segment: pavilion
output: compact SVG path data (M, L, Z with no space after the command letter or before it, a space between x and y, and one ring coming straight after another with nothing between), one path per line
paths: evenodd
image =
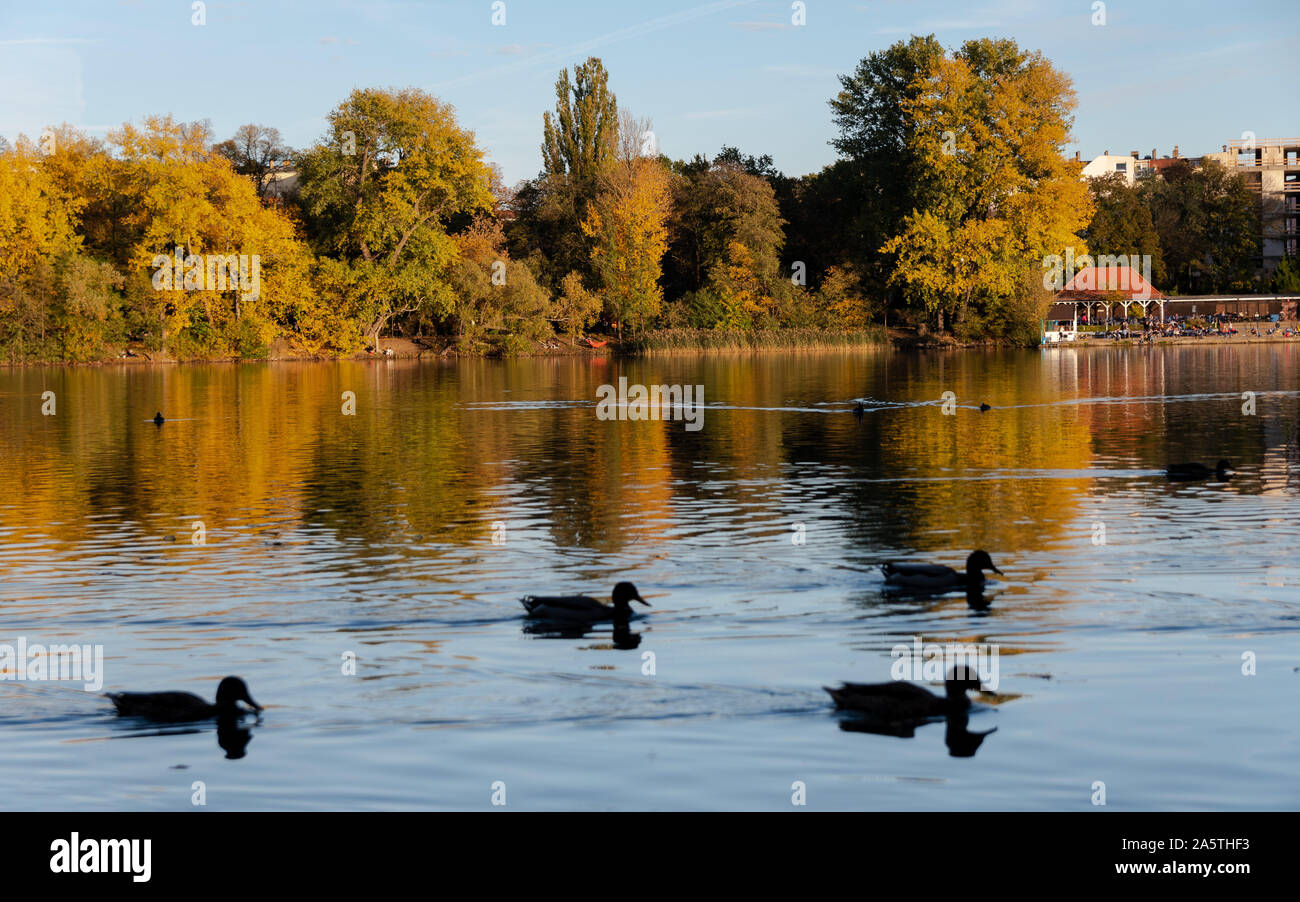
M1164 322L1165 295L1149 283L1138 270L1129 266L1105 265L1087 267L1077 272L1054 298L1054 303L1060 305L1069 304L1073 309L1074 330L1077 331L1078 310L1081 305L1087 313L1089 322L1094 323L1093 311L1105 310L1107 321L1114 306L1122 306L1125 322L1132 306L1140 306L1143 316L1147 316L1149 305L1158 302L1160 309L1160 321Z

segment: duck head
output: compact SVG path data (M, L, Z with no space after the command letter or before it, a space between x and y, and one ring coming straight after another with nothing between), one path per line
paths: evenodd
M1220 459L1216 466L1216 472L1220 477L1233 475L1235 471L1229 461L1225 459Z
M228 709L237 709L237 702L245 702L258 712L264 710L251 697L244 681L238 677L228 676L222 680L218 687L216 697L216 703L219 708Z
M999 575L1003 575L1001 571L993 564L988 553L982 550L975 550L968 557L966 565L967 574L979 574L982 581L982 571L987 570L991 570Z
M945 684L946 691L950 698L966 700L965 691L985 691L981 684L977 670L973 667L959 664L949 671Z
M631 582L624 581L617 583L613 590L612 599L615 608L630 609L630 602L634 600L646 606L651 606L639 594L636 588Z

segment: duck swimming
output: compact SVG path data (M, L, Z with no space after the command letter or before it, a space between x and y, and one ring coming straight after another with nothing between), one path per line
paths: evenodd
M164 418L160 411L156 412L155 416L152 421L157 425L160 426L165 422Z
M649 607L649 602L645 601L631 582L623 581L615 585L612 595L612 605L607 605L593 598L579 595L571 596L528 596L520 600L530 618L557 621L575 621L587 623L630 618L632 614L630 602L634 600Z
M860 400L853 409L853 413L856 419L861 420L866 412L866 409Z
M901 562L886 562L882 567L886 584L890 586L931 591L945 591L958 588L977 589L983 586L985 582L983 571L988 570L1003 575L993 564L987 552L977 549L968 556L964 573L943 565L923 563Z
M920 686L898 681L874 684L843 683L839 689L823 687L830 695L837 708L864 713L881 722L898 724L964 713L970 708L970 701L965 694L967 690L982 691L980 681L972 668L954 667L945 681L946 695L939 696Z
M258 712L264 710L251 697L244 681L238 677L228 676L222 680L217 689L215 705L189 692L126 692L105 694L114 704L119 715L141 717L155 721L178 722L203 720L215 717L229 718L244 713L237 703L245 702Z
M1171 481L1195 481L1204 480L1214 477L1222 481L1227 479L1235 473L1230 462L1225 459L1220 459L1214 470L1198 462L1171 464L1166 468L1166 476Z

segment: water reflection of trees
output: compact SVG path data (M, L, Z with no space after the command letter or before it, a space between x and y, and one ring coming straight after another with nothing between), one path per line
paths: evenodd
M894 549L1032 548L1061 530L1097 482L1060 473L1095 466L1159 469L1172 459L1230 460L1283 476L1233 481L1232 491L1287 491L1286 461L1295 461L1300 400L1265 394L1299 385L1295 346L1026 352L868 353L664 357L623 361L582 359L21 369L0 373L2 525L11 538L35 531L74 545L107 522L132 523L148 534L183 534L196 518L213 530L281 531L301 528L346 542L358 561L400 552L435 555L489 540L495 520L540 530L551 544L605 552L767 524L783 532L797 516L839 516L851 542ZM642 384L703 384L709 405L701 432L687 431L681 422L601 422L595 416L596 388L621 376ZM952 417L933 405L871 411L859 421L848 412L850 398L909 403L936 402L948 390L961 405ZM1185 401L1106 403L1106 399L1182 394L1220 392L1224 397ZM58 395L58 416L40 416L40 395L47 388ZM1257 415L1242 415L1240 393L1257 392ZM356 416L341 414L343 391L356 392ZM168 418L160 429L147 421L157 409Z

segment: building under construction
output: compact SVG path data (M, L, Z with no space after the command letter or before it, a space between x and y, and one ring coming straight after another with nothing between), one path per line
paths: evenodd
M1263 141L1250 137L1229 142L1220 153L1205 154L1203 158L1217 160L1230 170L1240 172L1251 189L1260 197L1263 245L1261 265L1271 272L1283 257L1297 255L1300 227L1300 138L1272 141Z
M1086 163L1081 174L1086 179L1115 172L1123 176L1130 185L1144 176L1162 174L1165 169L1181 160L1197 167L1205 160L1215 160L1230 171L1242 174L1247 184L1260 198L1262 234L1262 255L1256 262L1266 272L1271 274L1283 257L1296 255L1300 245L1300 138L1280 140L1260 140L1253 137L1245 137L1221 146L1223 151L1195 157L1181 157L1176 145L1171 156L1158 157L1154 148L1149 156L1141 159L1135 150L1126 157L1105 153Z

